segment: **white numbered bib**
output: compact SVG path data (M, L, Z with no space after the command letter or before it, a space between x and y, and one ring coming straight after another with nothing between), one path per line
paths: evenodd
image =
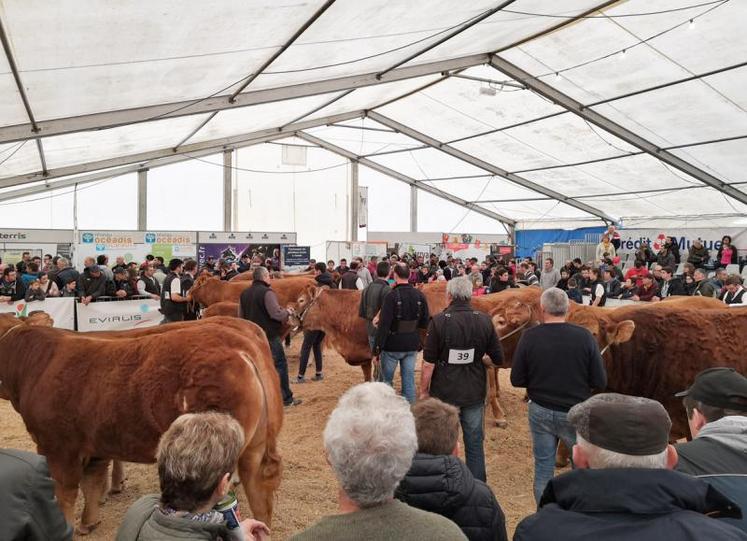
M474 348L467 350L461 350L451 349L449 350L448 363L451 364L471 364L474 360Z

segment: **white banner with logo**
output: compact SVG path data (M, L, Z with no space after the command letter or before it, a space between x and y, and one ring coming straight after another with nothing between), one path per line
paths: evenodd
M48 314L54 320L54 327L72 330L75 328L75 299L71 298L49 298L43 301L33 301L29 302L21 301L0 304L0 313L13 313L18 317L25 317L30 313L36 311L42 311Z
M80 303L77 305L78 331L117 331L148 327L158 325L163 318L159 311L160 303L152 299L103 302L96 302L85 305Z
M621 238L620 254L635 253L643 241L648 241L653 251L658 252L667 237L675 237L681 254L686 254L689 250L692 240L701 239L705 247L711 252L711 256L714 257L721 244L721 240L724 235L732 236L732 243L740 251L747 251L747 229L741 228L687 228L674 231L667 231L655 229L625 229L619 230Z

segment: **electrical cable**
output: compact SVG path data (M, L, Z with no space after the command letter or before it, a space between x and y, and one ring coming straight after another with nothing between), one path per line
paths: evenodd
M716 0L707 2L663 10L650 12L635 13L614 15L591 15L580 17L569 15L552 14L528 12L506 8L501 11L508 13L536 17L540 17L578 20L583 19L625 18L649 16L672 13L716 4L724 0Z
M6 162L22 148L29 140L27 139L23 141L10 153L10 154L1 161L0 160L0 165L4 164Z

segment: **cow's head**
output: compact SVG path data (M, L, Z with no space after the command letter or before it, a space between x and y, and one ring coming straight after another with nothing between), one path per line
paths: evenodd
M310 330L320 329L323 315L319 305L319 299L323 292L329 288L326 286L319 287L312 283L304 287L297 299L295 308L300 326Z
M13 313L5 314L0 314L0 345L6 336L9 336L16 328L38 326L46 326L51 327L53 324L53 319L46 313L42 311L33 311L27 315L29 316L16 318ZM2 366L0 363L0 399L10 400L10 396L2 384Z
M208 273L203 273L196 278L191 288L187 293L187 298L189 302L202 304L204 305L202 293L208 284L221 281L218 277L212 276Z
M635 323L631 320L616 321L610 315L602 313L601 310L586 309L574 311L569 315L568 322L584 327L593 334L599 346L600 350L604 353L610 346L620 344L628 341L632 338L635 327Z

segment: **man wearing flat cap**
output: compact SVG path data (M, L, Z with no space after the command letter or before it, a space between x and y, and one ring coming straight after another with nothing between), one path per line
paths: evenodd
M690 389L677 394L683 399L693 440L677 446L679 460L676 470L693 475L724 474L747 474L747 379L732 368L711 368L699 373Z
M677 452L668 442L671 420L661 404L650 399L610 393L596 395L573 407L568 414L568 421L576 431L577 442L573 449L574 463L577 469L552 479L548 484L541 498L539 511L523 520L515 532L514 541L617 540L655 541L670 540L747 540L747 533L717 518L740 518L742 513L737 505L704 481L672 470L677 462Z

